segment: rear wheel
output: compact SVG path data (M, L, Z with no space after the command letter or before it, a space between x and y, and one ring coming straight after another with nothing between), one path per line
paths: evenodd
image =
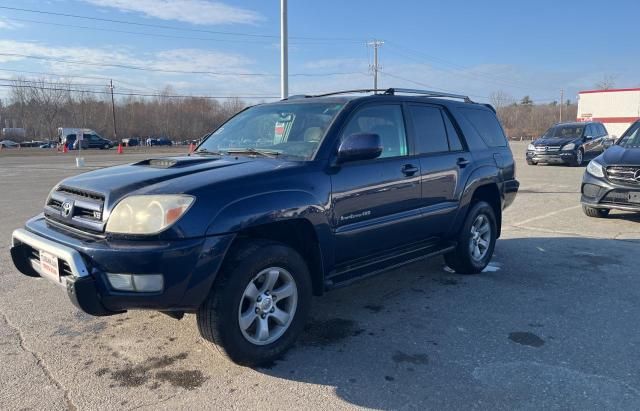
M468 214L462 229L457 238L458 243L455 250L445 255L445 262L458 273L463 274L473 274L480 273L488 264L492 257L495 245L497 234L497 227L495 214L493 209L487 202L481 201L474 204Z
M246 243L235 249L226 261L209 296L197 312L198 328L203 338L212 344L222 354L238 364L256 366L269 363L281 356L294 342L303 329L309 312L312 293L310 274L302 257L293 249L283 244L271 241L259 240Z
M600 209L587 206L583 205L582 207L584 214L590 217L599 218L605 218L609 215L610 211L609 209Z

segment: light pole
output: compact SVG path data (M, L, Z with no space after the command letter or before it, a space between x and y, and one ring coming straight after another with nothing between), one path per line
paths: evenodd
M281 99L286 99L288 96L288 38L287 15L287 0L281 0Z

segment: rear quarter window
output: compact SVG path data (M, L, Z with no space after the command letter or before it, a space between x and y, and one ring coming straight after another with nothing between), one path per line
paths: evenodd
M507 146L507 141L503 130L497 119L496 115L492 112L488 110L469 108L460 108L459 111L469 122L488 147L502 147Z

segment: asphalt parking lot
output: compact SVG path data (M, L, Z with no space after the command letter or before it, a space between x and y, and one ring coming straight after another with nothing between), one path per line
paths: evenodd
M609 219L591 219L583 215L579 205L579 184L584 168L526 165L524 158L525 142L511 144L518 163L517 176L522 185L514 205L505 212L503 234L497 245L494 259L483 275L461 276L448 272L440 258L416 264L363 281L314 300L312 318L303 337L285 358L268 368L251 369L237 366L210 351L198 336L193 315L178 321L158 313L138 311L105 318L93 318L74 309L63 290L43 280L23 277L13 268L9 254L11 231L41 211L47 193L59 179L79 173L72 154L33 155L0 153L0 409L195 409L212 408L265 409L302 408L341 409L361 407L380 409L640 409L640 326L640 278L638 250L640 243L640 216L613 211ZM150 157L145 151L118 155L113 151L86 155L86 170Z

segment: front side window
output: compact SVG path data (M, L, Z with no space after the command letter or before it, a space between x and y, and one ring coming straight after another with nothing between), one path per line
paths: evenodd
M383 151L379 158L404 156L408 155L408 148L403 118L402 110L399 105L376 105L374 106L369 106L359 110L349 121L342 135L342 140L350 135L358 133L371 133L379 135L382 143Z
M199 147L199 151L220 152L250 150L263 151L304 160L311 159L334 118L342 109L344 105L340 103L304 103L294 104L268 104L252 107L240 113L224 124L209 136Z

